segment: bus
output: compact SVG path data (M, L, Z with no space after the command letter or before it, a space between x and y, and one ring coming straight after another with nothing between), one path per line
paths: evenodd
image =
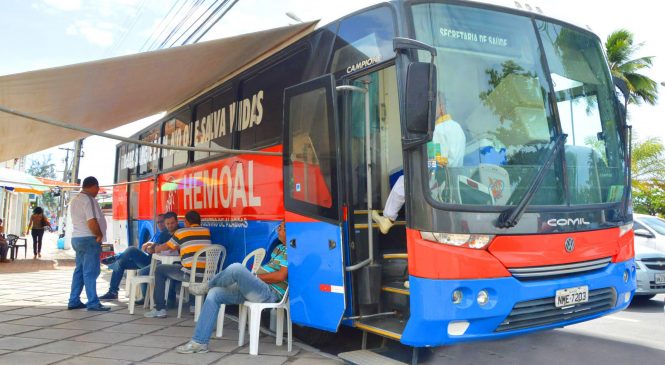
M226 267L260 246L270 251L278 223L286 221L291 319L310 342L322 341L344 324L418 348L493 339L561 327L597 318L627 308L636 289L630 192L629 128L625 117L625 100L619 97L625 86L611 76L599 38L587 30L534 12L474 2L433 0L383 2L324 25L240 73L193 98L134 136L139 140L173 146L220 147L268 154L180 151L126 143L117 145L114 221L121 245L141 245L152 233L155 213L199 211L214 243L226 246ZM404 205L390 230L384 235L372 219L372 211L381 212L395 184L404 183ZM435 139L441 122L458 125L459 163L446 163L446 147Z

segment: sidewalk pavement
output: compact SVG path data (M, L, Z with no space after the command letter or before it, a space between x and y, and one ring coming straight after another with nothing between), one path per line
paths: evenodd
M177 310L170 310L166 319L144 318L142 306L136 308L134 315L129 315L123 286L121 284L120 301L104 302L113 308L110 312L103 313L80 310L66 310L73 268L73 257L65 251L58 251L44 240L41 259L33 259L31 250L27 258L0 265L0 365L9 364L92 364L96 365L119 364L258 364L262 365L285 364L338 364L343 363L337 358L295 341L292 352L288 353L285 338L283 346L277 347L273 336L261 334L259 356L249 356L248 351L248 333L243 347L238 345L237 323L230 316L225 317L224 338L211 340L208 353L183 355L175 352L174 348L187 342L193 334L193 315L188 313L180 319L176 318ZM97 282L97 290L99 294L105 293L110 279L110 271L104 269ZM85 303L85 293L82 298Z

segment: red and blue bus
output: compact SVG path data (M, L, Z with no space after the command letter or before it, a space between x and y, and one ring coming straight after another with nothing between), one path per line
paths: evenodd
M239 74L189 100L134 137L167 145L273 152L267 155L178 151L121 143L117 148L114 220L121 244L140 245L152 235L155 212L199 210L216 243L227 247L226 267L260 246L269 250L279 221L286 220L291 318L313 342L344 324L416 347L435 346L475 340L488 340L560 327L600 317L627 308L635 290L628 137L624 105L620 101L598 37L584 29L532 12L478 3L451 1L398 1L379 4L351 14L318 29ZM464 133L463 158L457 166L440 164L432 138L442 104ZM381 210L400 175L405 185L405 205L388 234L379 233L370 211Z

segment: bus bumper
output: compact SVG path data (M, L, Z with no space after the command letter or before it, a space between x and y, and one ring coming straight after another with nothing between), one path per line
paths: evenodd
M418 347L437 346L469 341L498 339L543 330L561 327L600 317L627 308L636 290L636 276L634 259L610 264L603 270L572 276L547 280L521 281L511 277L488 279L454 280L429 279L410 276L410 298L411 306L410 317L401 338L403 344ZM557 309L554 304L556 290L588 286L590 302ZM477 296L483 289L489 294L489 301L484 306L478 305ZM452 300L454 290L460 290L463 294L460 304L454 304ZM627 271L627 281L623 280ZM519 303L519 308L512 309Z

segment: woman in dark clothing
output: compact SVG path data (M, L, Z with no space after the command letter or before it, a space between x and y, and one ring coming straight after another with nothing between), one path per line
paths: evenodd
M28 230L32 234L33 244L33 248L34 258L41 257L42 240L44 233L45 228L50 230L50 223L43 213L43 209L40 207L35 207L29 221Z

